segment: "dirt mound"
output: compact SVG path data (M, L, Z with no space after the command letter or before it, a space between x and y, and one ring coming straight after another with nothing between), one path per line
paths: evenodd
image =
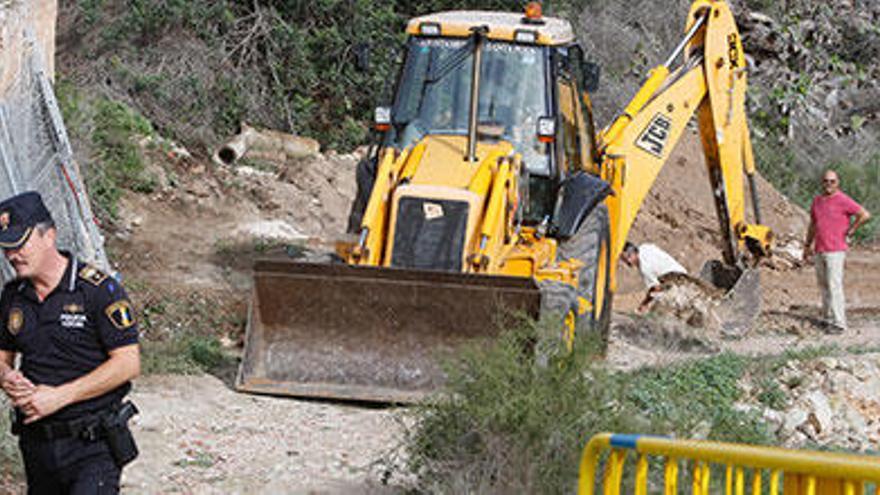
M150 169L161 186L150 195L127 194L120 207L120 221L113 227L109 241L115 263L123 274L143 281L168 282L186 286L245 288L249 286L250 260L276 247L287 244L310 245L337 238L344 233L349 203L355 192L354 170L360 154L339 155L331 152L310 158L277 162L255 161L236 166L219 166L212 163L201 163L188 157L150 153Z
M635 243L650 242L656 244L676 258L692 274L698 274L703 263L710 259L719 259L721 255L722 241L716 216L714 202L698 133L692 129L684 134L665 167L661 171L650 194L646 199L629 235L629 240ZM781 239L797 238L802 239L805 234L809 219L807 214L774 189L769 183L759 176L757 180L763 220ZM636 271L623 268L617 272L621 275L619 295L642 291L642 284ZM622 297L620 301L625 309L632 309L633 300L638 298ZM746 217L752 222L754 218L749 204Z

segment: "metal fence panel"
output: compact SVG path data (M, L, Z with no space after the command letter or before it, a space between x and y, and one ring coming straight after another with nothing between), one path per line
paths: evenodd
M0 199L29 190L39 191L52 214L58 230L58 247L67 250L105 270L109 269L102 236L95 222L78 168L73 161L72 151L50 81L41 64L41 57L33 33L27 32L21 67L10 90L0 98ZM14 273L4 260L0 277L7 281Z

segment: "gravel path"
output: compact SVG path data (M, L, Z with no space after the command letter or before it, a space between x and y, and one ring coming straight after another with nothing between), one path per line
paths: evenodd
M402 488L384 486L379 481L381 470L374 463L399 443L402 427L400 410L374 409L319 402L246 395L234 392L215 376L150 376L139 379L131 396L142 412L133 422L133 429L142 453L141 457L126 469L122 489L127 493L398 493Z

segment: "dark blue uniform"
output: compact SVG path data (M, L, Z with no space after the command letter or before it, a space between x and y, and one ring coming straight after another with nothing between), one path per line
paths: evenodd
M132 309L124 289L117 281L89 265L84 264L64 252L69 259L67 268L58 286L40 303L29 280L15 280L5 285L0 302L0 349L21 353L21 372L36 385L58 386L88 374L107 360L109 351L138 342L138 331ZM19 426L20 445L25 465L30 493L116 493L121 470L112 459L107 441L94 428L98 418L117 408L130 389L127 383L103 395L70 405L33 424Z

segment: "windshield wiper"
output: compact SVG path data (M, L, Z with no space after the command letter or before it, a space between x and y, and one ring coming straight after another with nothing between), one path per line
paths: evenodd
M440 64L430 70L431 74L425 79L425 84L434 84L445 78L450 73L461 65L472 53L475 39L471 38L466 43L447 56L445 60Z
M475 42L474 38L470 37L467 42L445 57L436 65L429 63L429 67L426 70L426 75L419 91L418 107L413 115L401 120L395 120L395 125L402 126L409 124L415 118L420 114L421 107L424 102L426 93L429 87L442 80L459 67L472 54Z

